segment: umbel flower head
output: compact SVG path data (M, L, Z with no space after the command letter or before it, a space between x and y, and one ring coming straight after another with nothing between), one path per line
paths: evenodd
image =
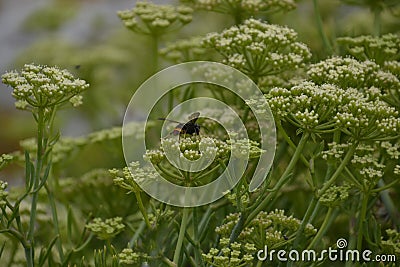
M206 60L208 55L207 50L203 47L201 42L203 37L193 37L189 39L185 39L176 41L177 42L167 44L167 46L159 50L160 55L169 60L176 63L191 61L200 60Z
M293 70L304 66L304 62L311 57L311 53L306 45L297 41L297 33L293 30L287 27L271 24L255 19L248 19L240 25L229 28L220 33L210 33L204 40L205 45L213 48L224 57L224 63L238 69L249 76L255 81L264 76L275 75L288 70Z
M284 12L292 10L297 6L293 0L231 0L190 0L187 2L193 2L195 7L199 9L203 9L220 13L229 14L233 16L236 20L236 22L240 22L240 19L244 19L253 16L258 13L274 13L282 11Z
M62 70L57 67L51 67L44 65L27 64L22 68L21 72L14 71L8 72L2 75L2 82L7 85L13 88L12 96L17 100L16 107L22 109L33 109L51 107L70 101L75 106L80 105L82 97L80 94L90 86L86 81L80 79L74 78L72 74L66 70Z
M128 29L141 34L158 36L166 32L180 27L192 21L192 8L185 6L158 5L145 1L139 1L133 9L129 10L119 11L118 15Z
M122 218L120 217L114 217L116 218L111 218L104 221L100 218L96 218L85 226L87 228L96 235L99 239L104 240L108 240L112 238L121 232L125 227L125 226L122 222Z
M382 66L385 61L397 60L400 59L400 36L396 34L389 33L379 37L366 35L365 36L351 37L342 37L337 39L337 42L345 47L346 51L351 55L357 59L362 61L367 60L374 60L378 64Z
M275 117L289 122L299 128L321 133L325 132L328 133L335 129L339 129L346 134L358 140L376 140L390 136L397 136L400 125L400 120L398 110L378 98L371 98L370 92L361 92L353 88L343 89L337 86L330 84L326 84L318 85L311 82L304 82L293 87L289 90L284 88L274 88L266 95L267 101Z
M394 106L400 107L400 80L395 75L390 72L385 70L374 62L369 60L363 61L359 61L353 58L333 57L312 65L311 65L307 73L309 77L314 83L319 84L330 83L338 86L344 89L353 88L368 93L370 98L377 98L382 97L385 101ZM395 71L396 67L396 64L389 64Z
M318 84L322 84L327 83L334 84L344 89L349 88L355 88L366 91L368 88L374 87L383 91L387 88L394 88L398 90L400 87L400 82L396 77L396 76L388 72L383 71L381 67L374 62L369 60L363 61L359 61L353 58L347 57L338 57L337 56L324 60L310 66L310 68L307 73L312 81Z

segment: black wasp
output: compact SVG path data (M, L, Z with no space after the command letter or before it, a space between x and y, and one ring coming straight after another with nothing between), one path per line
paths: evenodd
M196 112L192 114L188 117L189 122L183 123L177 121L171 120L164 118L159 118L159 120L163 120L171 122L178 123L171 134L174 135L199 135L200 131L200 125L196 123L196 122L200 115L200 112Z

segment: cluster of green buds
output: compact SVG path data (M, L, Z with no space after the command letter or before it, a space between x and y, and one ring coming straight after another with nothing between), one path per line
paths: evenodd
M110 173L113 177L114 184L115 184L123 188L136 193L140 192L141 190L137 183L138 182L145 182L150 180L148 179L154 179L158 176L157 172L149 167L140 167L140 162L131 162L128 167L124 167L121 171L117 169L113 169L109 170Z
M293 0L228 0L185 0L185 2L192 2L196 8L220 13L229 14L235 18L236 22L241 22L242 19L248 18L253 16L259 13L266 13L286 12L294 9L297 6Z
M0 208L3 209L6 205L6 199L8 195L7 186L8 188L8 183L0 180Z
M251 240L255 244L257 248L262 249L266 245L271 248L276 248L288 245L288 240L294 237L301 224L300 220L291 216L284 215L284 210L279 210L277 209L270 212L260 212L254 220L253 219L247 228L247 230L243 231L239 237L247 240ZM304 235L309 238L316 234L317 231L312 224L307 224L304 230Z
M118 254L119 262L120 263L128 265L138 264L145 261L148 257L148 255L147 254L134 252L131 248L125 248Z
M348 199L349 195L350 188L351 188L349 184L345 184L340 186L333 185L328 188L321 196L319 199L320 203L327 206L331 207L338 206Z
M164 225L163 224L171 221L175 215L175 213L173 210L167 209L162 210L157 208L158 209L154 209L153 212L148 214L148 219L151 225L155 228L158 226Z
M214 160L216 163L229 158L231 151L236 152L233 156L239 158L243 156L240 152L249 150L249 158L257 158L263 152L259 147L259 143L255 141L246 139L229 139L225 141L215 138L202 138L196 135L188 137L180 138L179 140L174 138L168 138L162 139L161 146L159 149L153 150L148 150L144 156L146 160L154 164L159 164L166 158L164 150L175 151L179 153L178 157L184 157L190 160L198 160L201 156L210 157L215 154Z
M13 88L12 96L17 100L15 104L17 108L22 109L35 110L41 108L51 108L69 101L74 106L79 106L82 102L82 98L81 93L90 86L83 80L74 78L73 75L66 70L62 70L56 67L51 67L43 65L25 64L20 73L16 71L8 72L2 75L2 82L7 85Z
M357 148L355 153L351 161L351 163L355 170L357 170L360 176L365 178L369 181L372 181L374 185L383 175L386 165L382 164L376 154L376 145L374 146L364 144L360 144Z
M220 238L218 248L211 248L209 252L202 254L204 261L213 266L223 267L232 266L247 266L251 265L255 257L253 255L256 251L254 244L247 243L243 244L236 242L230 243L228 238Z
M247 243L254 244L257 249L263 249L265 245L273 249L287 246L290 241L295 235L301 224L300 220L291 216L285 215L283 210L276 210L269 212L261 212L251 221L249 225L242 230L238 238L238 242L245 244ZM224 224L216 228L216 232L222 237L229 238L230 234L240 218L238 212L227 216ZM307 224L304 230L305 237L311 237L316 234L317 230L311 224Z
M361 61L369 60L373 60L379 65L383 66L386 61L395 61L400 59L400 37L396 34L389 33L378 37L368 35L364 36L352 37L342 37L337 39L338 44L344 46L347 52L351 55L357 59Z
M385 253L390 254L395 254L398 259L400 256L400 233L394 229L388 229L387 228L386 233L388 237L386 240L382 240L381 243L382 249Z
M179 28L192 21L192 15L193 11L192 8L185 6L158 5L145 1L139 1L133 9L129 10L119 11L118 15L127 28L137 33L148 35L159 36L165 33Z
M237 190L233 190L231 191L225 192L224 197L226 198L231 202L233 206L240 208L244 208L248 206L251 202L250 201L250 195L247 187L243 185L241 185Z
M258 81L261 77L278 74L286 71L293 70L304 67L304 62L311 58L311 54L308 47L304 44L297 41L297 33L293 30L287 27L271 24L255 19L248 19L240 25L229 28L220 33L210 33L204 40L204 45L213 48L222 55L226 64L238 69L247 75L255 81Z
M208 51L203 47L202 42L203 37L192 37L188 39L179 40L168 44L163 48L159 50L160 55L166 59L171 61L175 63L188 62L186 61L206 60L212 58L207 55L209 55Z
M8 164L14 160L15 156L10 154L4 154L0 155L0 170L7 166Z
M103 221L101 218L94 218L92 222L89 223L84 226L96 235L98 239L103 240L109 240L120 233L120 232L124 230L125 226L122 222L122 218L120 217L116 217L114 218L110 218Z

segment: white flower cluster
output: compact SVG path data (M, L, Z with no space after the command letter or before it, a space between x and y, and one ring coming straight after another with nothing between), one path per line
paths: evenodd
M363 138L372 139L388 136L397 135L400 128L400 119L396 109L378 98L374 99L370 99L369 95L352 88L344 89L338 87L334 85L328 84L317 85L311 82L304 82L291 88L290 90L282 88L274 88L266 95L267 101L274 115L286 120L300 128L323 132L324 131L339 128L345 133L358 139Z
M255 80L264 76L277 74L287 70L293 70L304 66L304 62L311 57L311 53L306 45L297 41L297 33L293 30L287 27L270 24L254 19L248 19L240 25L232 27L220 33L210 33L204 40L204 45L213 48L224 57L224 62L240 70Z
M345 151L349 146L350 145L349 143L345 143L341 144L334 142L330 143L328 143L328 150L322 152L322 158L326 160L329 159L335 159L333 160L341 159L344 155Z
M396 159L397 161L400 157L400 144L397 143L393 144L391 142L387 141L379 143L383 149L384 149L391 159Z
M350 54L359 60L365 60L370 59L381 65L388 60L396 60L400 58L400 38L398 34L389 33L378 37L374 36L367 36L369 35L354 37L342 37L337 39L337 42L342 45L344 45L349 54Z
M356 88L359 90L367 91L371 87L379 88L382 94L388 94L390 90L400 91L400 81L396 76L389 72L384 71L379 65L372 61L368 60L362 62L352 58L347 57L345 58L336 56L331 58L324 60L310 66L310 68L307 73L312 81L318 84L330 83L338 86L344 89L349 88Z
M180 27L192 21L192 15L193 11L192 8L185 6L158 5L145 1L139 1L133 9L129 10L119 11L117 14L123 22L126 27L138 33L152 35L160 35L166 32L166 29L173 30L173 26Z
M139 162L133 162L129 164L129 167L124 167L121 171L117 169L112 169L108 172L113 176L113 180L115 184L125 189L129 190L133 192L140 192L141 188L138 185L138 183L142 184L148 182L152 179L156 179L158 177L158 173L153 169L149 167L141 167Z
M268 12L270 13L282 11L289 11L295 8L297 6L293 0L196 0L192 2L194 2L197 8L202 9L228 14L235 15L235 12L241 13L242 15L249 16L253 15L259 12Z
M82 103L80 94L90 86L83 80L74 78L73 75L66 70L62 70L56 67L51 67L43 65L27 64L26 63L20 73L13 71L5 73L2 77L2 82L7 85L13 87L13 96L17 101L16 106L19 108L24 109L28 107L33 108L41 108L48 107L60 104L69 100L74 106L76 106Z

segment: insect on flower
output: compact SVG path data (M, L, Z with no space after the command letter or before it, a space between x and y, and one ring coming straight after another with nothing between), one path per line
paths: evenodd
M200 115L200 112L195 112L188 117L189 121L185 123L182 123L177 121L171 120L164 118L159 118L159 120L162 120L171 122L178 123L170 134L175 135L181 135L179 136L186 135L199 135L200 131L200 125L196 123L196 122Z

